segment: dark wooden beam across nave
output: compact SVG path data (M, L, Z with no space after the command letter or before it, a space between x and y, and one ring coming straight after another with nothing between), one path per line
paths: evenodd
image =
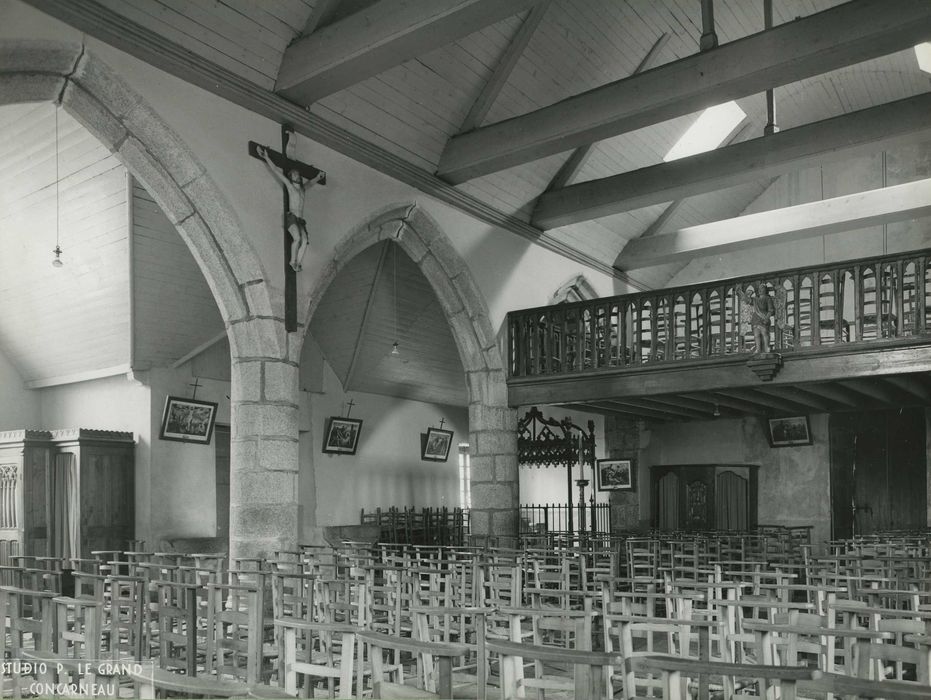
M907 405L931 405L931 348L926 344L917 346L912 342L892 341L883 347L826 347L816 351L783 356L783 367L771 382L763 382L745 365L751 354L709 360L639 367L594 374L560 377L540 377L511 379L509 383L509 403L514 406L547 404L582 405L649 418L677 421L712 417L716 406L720 415L828 412ZM695 408L695 401L706 403L705 411Z

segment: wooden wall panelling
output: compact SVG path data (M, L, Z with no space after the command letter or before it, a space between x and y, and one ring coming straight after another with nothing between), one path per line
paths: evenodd
M214 297L189 249L157 204L139 183L134 183L132 196L134 343L134 368L145 369L155 366L168 366L191 351L223 331L224 325Z
M2 350L27 382L126 364L128 360L128 332L127 201L124 168L113 155L65 112L59 111L60 235L65 266L56 270L50 265L56 230L55 152L55 113L51 104L5 105L0 111L17 126L16 135L0 149L0 244L7 254L0 258L0 315L3 319Z
M56 452L74 452L78 464L80 497L79 515L81 556L88 557L91 551L125 549L134 536L135 526L134 506L135 502L134 479L134 443L132 434L123 432L76 429L54 431L52 441Z

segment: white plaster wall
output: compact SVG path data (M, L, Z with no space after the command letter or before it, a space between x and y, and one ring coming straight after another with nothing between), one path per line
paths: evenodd
M312 458L312 466L301 462L302 480L309 465L313 470L316 489L316 523L305 523L305 534L317 523L324 525L358 524L362 507L368 511L380 507L459 507L457 442L468 442L468 412L466 408L440 405L357 392L344 393L334 373L327 366L325 380L326 393L310 395L312 431L301 435L301 455ZM327 417L344 415L350 397L355 403L350 416L364 420L356 455L326 455L321 451ZM439 427L441 417L447 419L443 429L454 430L453 443L447 463L420 460L420 434L430 427ZM302 489L302 500L311 496Z
M40 422L43 429L74 428L86 428L132 432L135 440L135 504L136 538L150 542L150 494L149 483L152 431L150 420L150 390L142 383L125 375L111 377L41 389L36 392L40 399L41 411Z
M35 391L26 388L22 377L17 370L1 352L0 355L0 431L31 428L36 429L41 428L39 399Z
M650 466L665 464L760 464L758 472L758 523L789 526L812 525L812 544L820 545L830 538L830 458L827 414L810 415L813 444L809 446L770 448L760 421L753 417L673 424L655 424L642 434L640 468L638 476L641 518L651 519Z
M149 422L151 433L150 475L151 519L149 539L154 547L166 539L216 537L216 454L213 440L207 445L197 445L159 439L160 425L167 396L191 397L193 389L190 385L195 379L183 370L155 369L145 374L150 387L150 412ZM218 406L216 421L225 424L230 423L229 383L200 379L201 386L197 389L196 399L216 402Z

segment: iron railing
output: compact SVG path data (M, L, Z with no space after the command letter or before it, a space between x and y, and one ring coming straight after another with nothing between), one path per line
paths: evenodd
M509 377L515 378L546 375L560 375L720 357L756 350L750 324L739 320L759 282L763 284L774 303L777 321L772 334L772 350L781 353L802 351L845 343L866 343L927 335L931 330L931 249L823 265L707 283L510 312L508 316Z
M611 534L610 504L598 504L583 506L575 505L571 506L574 533L570 530L569 523L570 506L564 504L520 504L520 535L556 533L578 534L584 532L591 534Z

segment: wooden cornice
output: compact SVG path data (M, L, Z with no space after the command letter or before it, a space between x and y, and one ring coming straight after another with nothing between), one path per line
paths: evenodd
M925 0L855 0L658 67L641 74L607 84L534 111L455 136L447 144L438 167L438 175L451 183L459 183L704 109L711 106L899 51L927 40L931 34L931 4Z
M586 254L516 217L506 214L391 153L362 139L274 93L203 58L92 0L22 0L27 4L101 41L111 45L170 74L255 113L280 123L291 123L296 132L379 172L414 188L483 222L516 234L544 248L585 266L621 280L634 289L643 290L648 288L606 262Z

